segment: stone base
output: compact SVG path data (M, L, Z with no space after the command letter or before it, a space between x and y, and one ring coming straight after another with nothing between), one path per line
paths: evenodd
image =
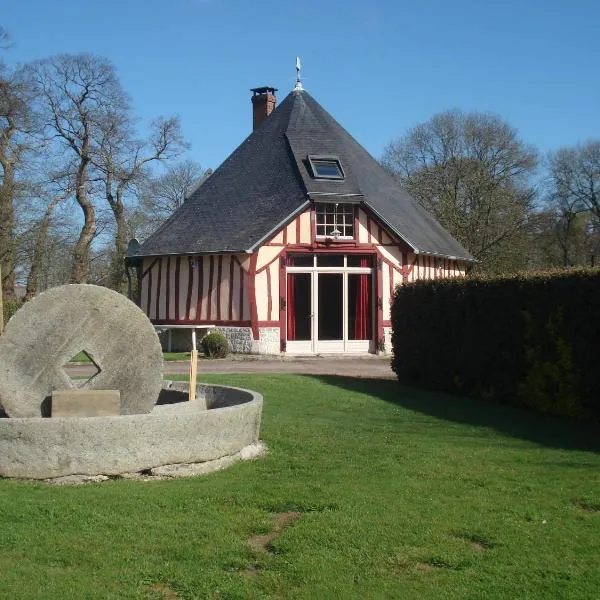
M106 481L112 479L132 479L146 481L155 481L175 478L204 475L222 470L237 462L242 461L256 460L266 455L268 449L261 441L246 446L236 453L213 460L199 463L177 464L171 464L153 468L146 472L125 473L118 476L96 475L72 475L48 479L44 480L48 483L56 485L76 485Z

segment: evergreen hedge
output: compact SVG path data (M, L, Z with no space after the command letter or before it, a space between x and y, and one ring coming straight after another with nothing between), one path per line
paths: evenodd
M543 272L502 277L422 281L397 288L392 305L393 349L392 367L401 382L525 407L551 414L600 420L600 269Z

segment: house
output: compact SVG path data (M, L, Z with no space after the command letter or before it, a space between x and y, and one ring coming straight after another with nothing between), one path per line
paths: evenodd
M271 354L288 353L361 353L391 350L390 304L395 286L414 280L461 276L473 258L447 231L403 191L371 155L298 83L277 108L274 87L253 88L253 132L156 232L141 245L136 256L141 307L155 325L215 324L228 338L234 351Z

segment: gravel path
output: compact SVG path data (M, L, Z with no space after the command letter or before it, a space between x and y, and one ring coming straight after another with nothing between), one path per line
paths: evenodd
M219 374L234 373L280 373L303 374L328 374L369 378L395 378L395 374L391 371L389 357L379 357L370 355L357 357L322 357L292 358L286 357L285 359L277 358L236 357L224 359L209 360L201 359L198 364L198 371L200 378L203 373L215 373ZM165 374L187 374L189 369L189 362L165 362ZM75 364L65 367L70 376L88 376L93 374L93 368L86 364Z

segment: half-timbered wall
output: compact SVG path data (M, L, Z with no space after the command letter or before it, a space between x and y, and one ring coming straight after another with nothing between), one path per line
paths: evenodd
M390 348L391 324L391 303L396 286L422 279L434 279L465 275L466 262L413 253L404 242L395 238L366 208L357 207L355 219L355 240L325 241L316 237L315 214L311 207L298 216L253 254L213 255L194 257L175 256L144 260L140 285L140 306L155 324L217 324L237 351L275 353L285 346L285 302L286 298L285 267L282 257L286 252L323 252L371 254L377 260L373 284L377 311L374 334L378 343L384 342L386 349Z
M250 321L250 307L247 284L249 259L248 255L211 255L198 257L184 257L178 256L144 259L142 269L140 292L140 305L153 322L164 324L219 323L231 321Z

